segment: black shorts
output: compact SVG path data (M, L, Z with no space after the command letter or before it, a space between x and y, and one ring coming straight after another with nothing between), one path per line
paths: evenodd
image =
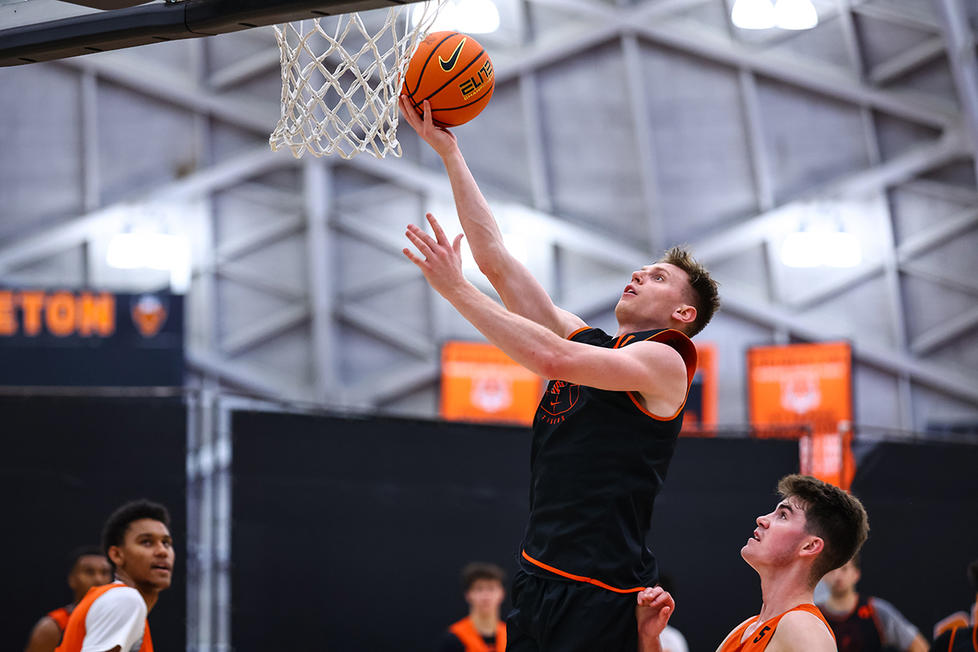
M507 652L633 652L637 650L636 593L620 594L582 582L541 578L519 570L514 578L511 596L514 607L507 617Z

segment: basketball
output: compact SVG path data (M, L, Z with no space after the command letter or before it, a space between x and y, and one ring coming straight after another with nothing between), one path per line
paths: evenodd
M492 96L494 85L494 77L492 64L484 48L470 36L455 31L442 31L429 34L419 45L409 63L401 93L406 96L419 114L423 115L423 102L426 98L430 102L434 124L443 127L458 126L471 120L483 110Z

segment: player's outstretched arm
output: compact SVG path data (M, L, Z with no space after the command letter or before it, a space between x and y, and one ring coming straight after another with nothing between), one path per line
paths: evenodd
M639 641L638 652L662 652L659 636L665 628L675 607L675 602L671 595L660 587L652 587L644 589L637 594L636 616Z
M518 363L540 376L613 391L636 391L642 394L648 410L659 417L676 413L684 400L687 386L687 370L679 353L668 345L656 342L640 342L617 349L606 349L567 340L543 326L500 306L468 282L462 274L460 252L461 234L450 242L435 218L428 214L434 237L412 224L407 227L406 236L417 249L417 254L406 248L402 252L419 267L430 285L455 307L457 311L488 339Z
M429 102L424 102L424 117L419 116L403 96L400 101L402 116L420 136L441 158L448 174L459 218L476 263L498 293L507 309L546 327L563 338L586 324L579 317L557 307L541 285L523 264L516 259L505 247L502 235L486 201L469 169L459 149L456 137L449 131L433 124Z

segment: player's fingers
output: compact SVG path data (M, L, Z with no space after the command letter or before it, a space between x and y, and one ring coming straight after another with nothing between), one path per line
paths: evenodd
M442 244L448 244L448 241L443 229L432 213L426 213L426 217L432 228L437 243Z
M429 100L423 100L422 109L423 107L423 120L425 127L434 128L431 106Z
M456 237L453 243L453 249L456 255L461 255L461 242L464 237L464 233L459 233Z
M417 130L421 127L420 119L417 112L411 104L409 99L402 94L399 99L399 108L401 114L413 129Z
M425 239L427 236L422 237L413 231L409 229L405 233L409 240L416 246L419 251L426 259L433 256L432 246Z
M407 248L403 248L402 253L413 263L419 267L422 267L423 261L416 256Z

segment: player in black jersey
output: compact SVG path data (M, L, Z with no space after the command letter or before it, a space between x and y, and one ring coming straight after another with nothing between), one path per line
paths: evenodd
M408 106L402 106L402 116L441 157L450 180L460 221L476 262L504 302L503 308L463 278L460 256L461 235L450 241L432 215L427 216L434 236L411 224L405 235L418 250L403 249L406 256L421 269L429 283L490 341L519 363L551 381L535 416L531 454L530 514L511 595L515 607L507 619L508 651L617 651L637 649L635 594L658 579L655 559L646 545L654 498L660 490L681 428L683 408L696 364L696 352L689 338L705 326L718 306L717 289L708 272L680 248L672 248L663 259L634 271L615 308L618 330L613 336L588 326L581 318L557 307L540 284L521 263L505 249L501 233L450 131L435 127L426 101L422 119Z

